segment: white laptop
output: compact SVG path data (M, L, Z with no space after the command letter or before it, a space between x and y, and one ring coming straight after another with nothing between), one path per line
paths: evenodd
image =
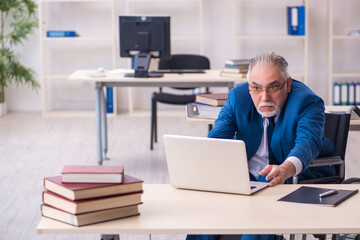
M249 195L262 189L268 186L268 183L260 182L250 181L246 151L245 145L244 141L236 140L195 137L171 135L164 135L165 152L170 178L171 185L178 188L240 194Z

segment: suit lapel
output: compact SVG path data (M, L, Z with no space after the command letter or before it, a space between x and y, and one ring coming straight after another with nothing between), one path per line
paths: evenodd
M253 148L249 149L248 150L248 159L251 159L255 154L261 142L261 140L263 133L263 121L261 116L253 106L252 111L251 118L250 122L251 121L250 127L251 125L250 138L250 146Z

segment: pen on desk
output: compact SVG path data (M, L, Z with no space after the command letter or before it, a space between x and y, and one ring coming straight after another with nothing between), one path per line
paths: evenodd
M325 197L335 194L337 194L338 191L336 190L332 190L319 194L320 199L321 198Z

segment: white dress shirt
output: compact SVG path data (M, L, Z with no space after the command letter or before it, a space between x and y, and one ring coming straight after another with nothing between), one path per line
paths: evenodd
M261 142L257 151L253 157L249 160L248 165L250 173L258 180L258 176L259 172L269 164L268 138L267 137L267 128L269 124L269 122L268 118L264 117L263 118L263 127L264 125L263 132ZM297 157L291 156L292 157L288 157L285 161L290 161L295 167L296 171L295 175L299 175L302 170L303 166L302 167L302 162ZM278 115L274 117L275 124L278 118Z

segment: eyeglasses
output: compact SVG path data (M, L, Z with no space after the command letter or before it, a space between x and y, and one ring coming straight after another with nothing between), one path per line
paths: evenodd
M258 94L259 94L265 91L269 94L274 94L281 90L284 86L286 83L288 79L287 78L281 86L274 86L268 87L264 89L260 88L262 87L256 86L250 86L249 84L249 91L257 95Z

